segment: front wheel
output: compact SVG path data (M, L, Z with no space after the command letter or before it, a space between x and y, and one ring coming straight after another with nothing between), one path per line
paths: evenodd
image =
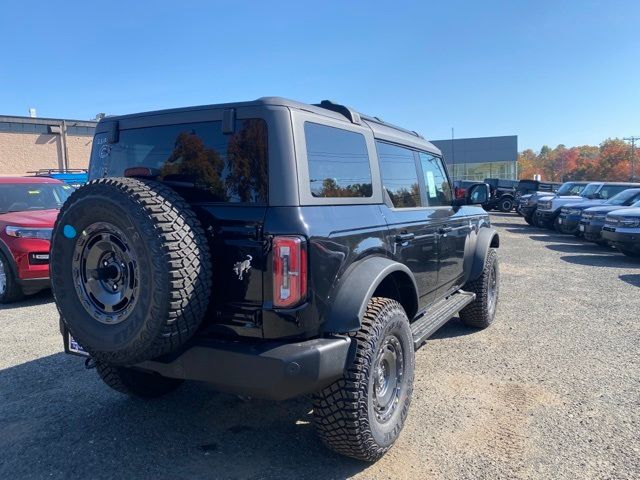
M0 252L0 304L10 303L21 299L24 295L22 290L12 270L8 260L2 252Z
M481 275L476 279L467 283L463 288L466 291L472 292L476 294L476 299L464 308L460 313L460 319L466 325L478 328L486 328L493 322L497 306L499 290L499 270L498 255L495 249L489 249L486 256L483 270Z
M385 298L373 298L369 304L360 329L352 338L355 354L341 379L314 395L314 423L319 436L328 447L340 454L366 461L376 461L388 451L397 439L404 424L412 397L415 357L411 331L406 313L397 301Z

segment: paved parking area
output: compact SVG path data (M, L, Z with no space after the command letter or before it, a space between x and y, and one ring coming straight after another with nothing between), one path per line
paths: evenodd
M501 234L501 296L496 324L481 333L464 327L455 319L446 325L417 354L415 394L408 422L395 448L377 464L370 465L340 457L325 450L314 437L307 398L281 403L242 400L215 392L205 385L192 383L164 398L150 402L129 399L107 389L93 371L85 371L82 360L62 354L55 307L49 293L0 310L0 478L253 478L470 478L640 478L640 262L580 240L527 226L518 216L505 214L492 217Z

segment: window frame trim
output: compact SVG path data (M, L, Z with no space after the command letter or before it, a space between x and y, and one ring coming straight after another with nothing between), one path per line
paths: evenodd
M419 169L421 173L421 180L424 185L425 193L426 206L429 208L451 208L453 205L453 197L452 182L447 168L444 159L444 155L437 155L433 153L420 150L416 150L416 156L418 160ZM429 202L428 193L426 190L426 186L425 175L420 158L420 153L432 156L439 159L450 188L451 203L448 205L431 205ZM425 202L423 200L423 205Z

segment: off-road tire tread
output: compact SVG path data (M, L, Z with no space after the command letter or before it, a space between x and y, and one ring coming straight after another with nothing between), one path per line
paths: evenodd
M476 294L476 299L460 311L460 319L465 325L483 329L488 327L493 322L493 317L488 311L488 305L487 301L488 297L490 270L493 264L498 259L498 255L495 249L490 248L487 253L483 270L481 275L476 279L468 282L463 288L464 291L472 292ZM497 306L499 296L497 291L495 300L494 313Z
M156 181L121 177L94 180L75 191L65 203L54 227L54 240L62 227L60 223L65 211L74 207L77 201L94 193L113 194L114 188L122 195L140 206L132 215L142 215L152 222L138 222L137 226L141 231L143 238L159 238L164 255L153 257L152 263L156 273L167 269L170 282L166 299L155 293L158 313L164 319L161 325L152 325L148 321L136 341L124 352L95 352L88 348L89 353L94 357L107 363L123 365L137 363L174 351L188 340L197 330L208 307L212 281L211 258L209 246L205 233L195 213L190 206L179 194L169 187ZM54 295L67 294L76 295L74 286L54 284ZM164 292L168 287L157 282L153 292ZM72 335L82 344L82 339L75 336L72 324L65 322ZM162 275L152 275L157 281Z
M119 392L131 396L143 398L156 398L171 392L181 386L184 380L164 377L156 374L135 371L129 368L125 367L112 366L101 362L96 362L96 371L105 384Z
M326 446L339 454L370 462L379 460L392 446L383 447L375 443L367 415L367 398L369 371L374 360L376 340L381 334L387 319L399 313L406 316L404 309L396 300L374 296L370 301L359 330L351 336L356 345L355 357L342 378L313 396L314 423L318 435ZM401 418L398 431L402 430L409 404ZM407 390L409 401L413 390L412 378Z

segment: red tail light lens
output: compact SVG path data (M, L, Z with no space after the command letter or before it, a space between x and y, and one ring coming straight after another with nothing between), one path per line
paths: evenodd
M307 292L307 255L306 246L304 238L295 236L279 236L273 238L273 303L275 307L286 308L295 306L305 299Z

